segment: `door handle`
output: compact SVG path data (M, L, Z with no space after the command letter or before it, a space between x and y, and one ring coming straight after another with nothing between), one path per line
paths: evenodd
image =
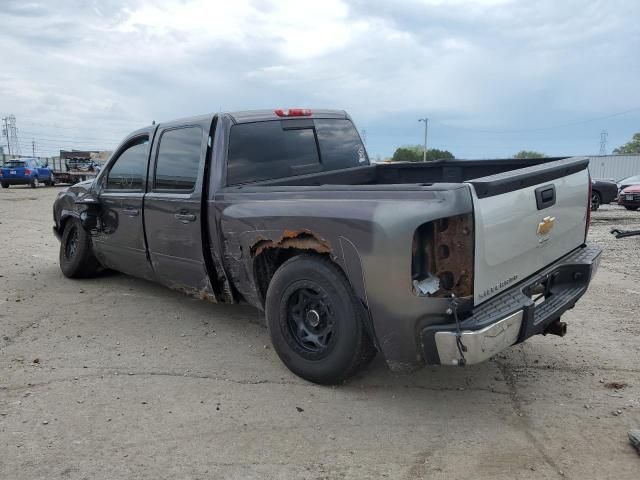
M192 222L196 220L196 215L194 214L181 213L177 213L173 216L177 219L183 223L185 223Z
M138 209L130 208L125 208L122 210L123 214L124 214L131 217L134 217L139 215L139 211Z

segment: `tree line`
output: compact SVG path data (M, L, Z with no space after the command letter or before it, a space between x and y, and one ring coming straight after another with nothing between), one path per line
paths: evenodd
M425 158L423 145L406 145L396 149L390 161L395 162L422 162ZM613 154L640 154L640 132L633 135L631 140L623 145L613 150ZM426 156L426 161L433 161L440 160L455 159L454 154L447 150L434 149L427 149ZM513 158L522 159L527 159L544 158L548 156L543 153L530 150L522 150L513 155Z

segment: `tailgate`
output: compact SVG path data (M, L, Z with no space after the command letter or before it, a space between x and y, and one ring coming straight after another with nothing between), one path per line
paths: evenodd
M469 181L474 203L475 233L474 304L479 304L532 275L584 243L589 203L589 189L588 158L572 158L515 170Z

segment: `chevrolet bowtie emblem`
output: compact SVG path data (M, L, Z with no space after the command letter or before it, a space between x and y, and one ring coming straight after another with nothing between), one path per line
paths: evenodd
M555 222L555 217L548 216L543 219L538 225L537 229L537 233L539 236L543 236L549 234L549 232L553 229Z

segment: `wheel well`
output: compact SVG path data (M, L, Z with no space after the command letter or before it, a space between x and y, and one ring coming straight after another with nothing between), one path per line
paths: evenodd
M289 259L302 254L312 254L321 257L329 258L328 253L319 253L312 250L287 247L265 249L258 255L254 259L253 266L255 283L257 288L259 297L263 305L269 285L273 276L280 266Z

